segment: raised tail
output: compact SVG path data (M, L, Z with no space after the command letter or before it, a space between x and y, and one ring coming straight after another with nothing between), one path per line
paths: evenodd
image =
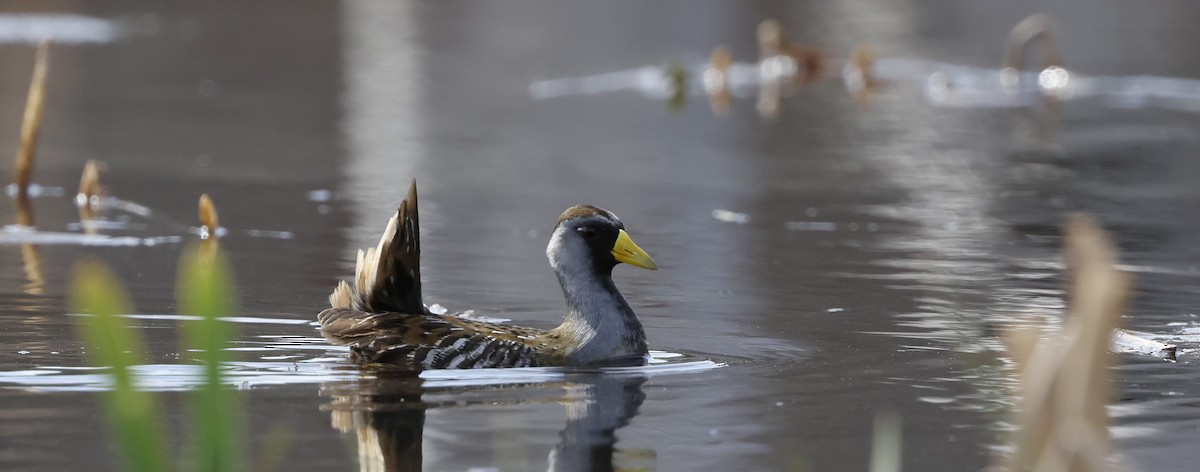
M416 183L414 179L406 199L402 202L396 214L391 218L381 239L376 247L358 251L355 275L352 286L343 280L329 297L331 307L373 313L394 312L414 314L426 314L422 298L419 262L420 258L419 225Z

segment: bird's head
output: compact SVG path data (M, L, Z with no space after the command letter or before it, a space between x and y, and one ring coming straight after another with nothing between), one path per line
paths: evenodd
M571 268L586 267L597 273L608 274L617 263L626 263L634 266L656 271L657 266L651 257L635 244L625 231L623 223L611 212L591 205L578 205L568 209L559 217L547 248L547 256L555 270L560 272Z

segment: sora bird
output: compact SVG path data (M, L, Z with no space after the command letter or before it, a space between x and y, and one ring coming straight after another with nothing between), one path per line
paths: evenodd
M567 303L567 312L561 326L548 330L482 322L431 313L422 302L419 266L420 250L416 184L414 180L405 200L391 219L377 247L358 252L354 285L341 281L329 298L331 307L318 315L321 332L329 341L350 347L352 360L362 363L392 364L414 369L496 368L503 367L632 365L644 362L648 347L641 323L612 280L611 272L619 262L655 271L656 263L628 237L622 222L610 211L588 205L572 206L559 217L545 253L558 278Z

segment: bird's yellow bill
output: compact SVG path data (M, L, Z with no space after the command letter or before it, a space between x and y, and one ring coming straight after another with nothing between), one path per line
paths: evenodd
M624 230L619 230L619 234L615 244L611 252L617 261L638 267L653 270L658 269L652 258L636 245Z

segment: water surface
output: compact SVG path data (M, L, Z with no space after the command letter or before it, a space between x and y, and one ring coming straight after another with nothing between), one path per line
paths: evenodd
M901 417L906 470L979 470L1002 444L1011 385L999 335L1014 320L1057 322L1061 306L1057 229L1069 211L1088 210L1113 232L1139 285L1128 324L1139 330L1185 334L1196 326L1200 250L1195 244L1197 114L1071 101L1052 130L1009 108L932 106L918 90L897 86L862 106L831 81L790 96L773 124L759 119L752 100L736 100L728 117L717 117L697 100L678 111L633 92L535 100L528 86L538 80L701 60L716 44L729 44L742 61L755 57L754 28L765 17L779 18L798 39L845 52L862 40L874 41L881 55L993 68L1008 28L1035 10L1032 4L872 2L707 4L677 2L536 6L513 2L355 2L297 5L279 2L147 6L122 2L54 9L109 21L123 32L112 40L56 47L36 182L63 191L32 200L37 231L79 235L72 193L85 159L106 161L109 192L150 212L109 211L113 226L99 232L131 245L24 244L8 229L0 253L0 466L12 470L117 470L96 400L105 378L86 364L63 293L72 263L88 256L112 264L137 301L132 320L150 344L142 369L175 425L185 424L180 395L196 381L177 342L173 285L178 254L192 235L196 197L210 193L229 232L221 242L235 263L241 309L231 378L243 391L253 451L276 429L293 432L281 466L285 470L344 470L384 463L402 470L508 470L646 468L661 470L866 470L875 416L892 411ZM351 276L354 250L373 243L414 177L420 184L426 301L545 328L559 323L564 303L543 251L556 215L577 202L599 205L620 215L633 238L661 264L657 273L619 267L614 278L645 324L652 349L681 356L635 371L398 374L355 369L310 324L337 280ZM1149 9L1118 2L1057 2L1046 8L1061 21L1060 40L1071 69L1098 74L1200 77L1189 5L1182 1ZM1191 356L1174 363L1124 356L1114 432L1123 456L1146 469L1181 470L1194 463L1199 390ZM0 149L14 149L27 80L16 72L0 78ZM27 70L33 57L28 42L0 43L5 71ZM15 222L14 201L0 197L0 223ZM36 7L4 3L8 12Z

